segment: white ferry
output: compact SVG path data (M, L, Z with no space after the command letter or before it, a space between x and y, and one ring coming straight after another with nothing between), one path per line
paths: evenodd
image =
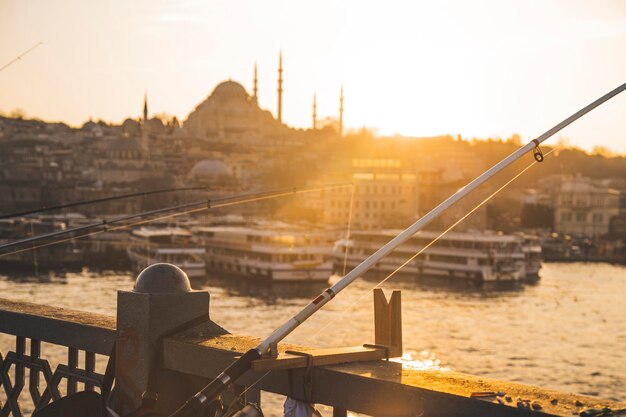
M289 231L278 228L257 228L237 226L210 226L208 227L198 227L193 230L197 241L205 247L207 270L219 276L234 276L270 282L327 282L332 274L332 249L333 239L321 233L298 231Z
M143 227L132 231L130 244L127 249L127 253L136 270L142 270L150 264L165 262L179 266L190 278L205 278L206 268L204 257L205 249L192 243L192 235L188 230L175 227Z
M541 244L538 236L526 234L518 234L523 239L522 250L521 254L526 264L526 280L530 282L535 282L540 279L539 272L542 266L543 257Z
M523 250L524 239L518 236L474 232L449 232L396 273L406 278L425 278L430 277L472 282L478 284L490 282L516 282L526 280L526 260ZM398 234L399 230L384 230L380 231L354 231L349 241L343 240L336 242L334 250L335 270L342 271L346 247L348 247L347 264L348 270L352 269L367 257ZM441 233L432 231L420 231L388 256L384 258L374 266L366 276L372 276L376 278L384 278L437 237Z

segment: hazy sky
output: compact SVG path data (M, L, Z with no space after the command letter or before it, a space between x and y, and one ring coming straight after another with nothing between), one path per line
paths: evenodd
M275 112L278 50L284 50L284 121L295 127L310 127L313 91L317 90L319 118L337 115L340 84L345 87L345 124L348 128L375 127L382 134L425 136L449 133L466 137L507 136L518 131L526 140L539 134L589 102L626 81L626 0L604 1L403 1L251 1L235 0L205 1L56 1L0 0L0 67L40 40L45 44L0 73L0 110L7 112L19 107L29 116L80 125L90 117L118 122L129 116L139 117L145 88L148 92L151 113L167 112L183 119L224 79L238 80L251 92L254 61L258 63L260 105ZM562 132L572 143L589 150L598 144L626 154L626 92Z

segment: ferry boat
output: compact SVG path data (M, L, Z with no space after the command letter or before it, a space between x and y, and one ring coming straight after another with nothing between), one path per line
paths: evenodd
M302 231L290 231L279 228L264 227L263 228L236 226L209 226L207 227L198 227L193 230L198 243L202 243L206 250L207 270L219 276L231 276L269 282L327 282L332 274L332 251L333 239L321 233Z
M527 279L527 261L523 251L524 240L520 236L472 232L449 232L396 273L406 278L437 278L471 282L479 285L488 282L521 282ZM342 271L346 248L348 249L347 260L347 268L351 269L398 234L399 230L382 230L380 231L354 231L349 241L341 240L337 241L334 248L335 271ZM389 255L377 263L365 276L376 278L384 278L439 236L441 232L427 231L420 231Z
M143 227L132 231L131 235L130 244L127 249L127 254L135 270L140 271L151 264L165 262L177 265L191 278L201 278L205 276L205 263L204 259L205 249L193 244L191 232L185 229L176 227Z
M525 262L526 272L526 280L529 282L536 282L540 279L539 272L542 266L543 257L542 248L539 236L524 234L518 234L523 239L521 255Z

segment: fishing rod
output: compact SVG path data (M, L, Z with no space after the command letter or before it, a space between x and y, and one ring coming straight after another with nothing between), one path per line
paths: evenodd
M363 261L332 286L325 290L298 313L278 328L257 346L247 351L169 417L196 417L202 415L204 408L217 401L222 393L240 377L250 369L253 361L259 359L274 345L281 341L300 325L360 276L368 270L382 258L391 252L421 229L439 216L449 208L495 175L532 150L536 162L542 162L544 157L539 145L565 127L626 89L626 82L567 118L521 148L511 154L479 176L426 214Z
M27 215L51 211L67 208L118 200L136 197L142 197L150 195L181 191L198 190L205 190L207 187L181 187L175 188L154 190L106 197L101 198L70 203L54 206L46 207L46 206L36 209L0 215L0 219L27 216Z
M20 60L21 60L21 58L29 53L44 43L41 40L40 42L36 44L21 54L19 55L11 61L6 64L0 68L0 71L2 71L14 63Z
M0 245L0 250L22 245L54 237L97 228L101 228L106 232L114 224L158 214L203 207L207 209L217 208L274 198L289 195L294 195L309 192L352 186L351 184L335 184L333 185L300 188L292 187L288 187L267 191L223 197L192 202L119 217L109 220L103 220L85 225L30 237L13 241ZM2 256L7 254L0 254Z
M55 206L47 207L46 206L36 209L0 215L0 219L19 217L39 213L80 206L124 199L136 197L142 197L150 195L174 192L178 191L199 190L203 190L207 187L183 187L179 188L173 188L156 190L136 193L113 196L64 204Z

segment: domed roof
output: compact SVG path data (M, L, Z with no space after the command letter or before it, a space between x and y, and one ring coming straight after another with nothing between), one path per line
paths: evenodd
M138 122L135 120L128 118L123 121L122 126L126 127L133 126L139 126L139 122Z
M109 145L108 150L117 151L139 151L139 152L143 151L143 147L139 142L134 139L130 138L125 138L121 137L116 139Z
M227 80L217 85L212 94L212 96L216 96L222 98L240 98L247 99L249 96L244 87L240 84L231 80Z
M219 177L230 176L230 172L227 166L222 162L218 160L207 160L198 161L189 172L189 177L193 179L199 180L217 178Z
M94 122L90 119L90 120L83 124L82 129L87 130L91 130L99 126L98 125L98 124Z

